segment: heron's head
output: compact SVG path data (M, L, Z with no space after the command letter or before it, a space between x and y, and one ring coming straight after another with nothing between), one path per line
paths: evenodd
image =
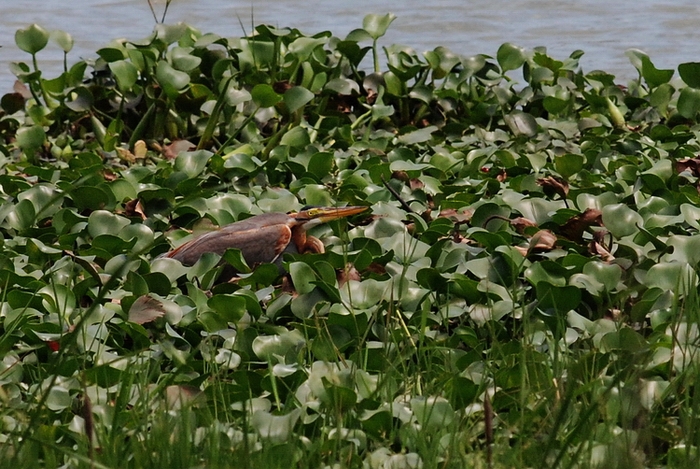
M369 207L363 206L335 207L313 207L305 206L298 212L290 215L296 220L298 224L303 224L307 229L313 226L360 213L366 210Z

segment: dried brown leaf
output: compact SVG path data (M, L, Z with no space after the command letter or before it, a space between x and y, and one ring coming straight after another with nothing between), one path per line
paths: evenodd
M105 169L102 174L103 174L104 179L109 182L115 181L120 177L110 169Z
M391 179L396 179L405 182L407 182L411 179L406 171L393 171L391 175Z
M143 220L147 219L144 208L139 199L132 199L124 204L124 215L128 217L139 217Z
M139 140L135 142L133 154L134 154L135 158L140 159L142 159L146 157L147 153L147 148L146 144L144 140Z
M294 86L289 81L285 80L281 81L279 81L275 82L272 86L273 90L278 94L283 94Z
M367 90L367 96L366 98L367 104L371 105L375 103L378 95L376 91L372 89L368 89L370 90Z
M520 246L512 246L519 252L520 252L523 257L526 257L528 254L528 248Z
M367 267L366 271L373 274L382 275L386 274L386 267L378 263L373 262Z
M143 324L154 321L156 319L165 315L165 309L161 301L147 295L143 295L134 302L129 310L128 317L128 321L138 324Z
M602 213L599 209L588 208L580 215L575 216L571 218L562 226L560 230L563 235L570 240L576 242L582 242L583 233L592 226L602 226Z
M546 195L550 196L555 193L559 195L565 200L567 196L569 191L569 184L565 180L551 176L546 177L537 179L537 184L541 186Z
M687 170L694 176L700 176L700 158L685 158L687 159L680 160L676 162L676 172L680 173Z
M122 160L129 163L135 163L136 159L136 156L126 148L118 147L115 148L118 157Z
M18 80L16 80L14 84L13 89L14 92L19 94L26 100L30 99L32 98L32 94L28 87L22 82Z
M589 253L595 256L599 256L604 262L611 262L616 258L603 246L604 245L594 240L589 243Z
M196 145L187 140L176 140L169 144L165 145L162 149L162 153L163 157L169 160L175 159L181 151L182 152L189 151L195 149Z
M339 288L341 288L349 281L361 281L361 276L357 269L352 264L348 264L344 269L338 272L337 277Z
M556 246L557 238L555 234L549 230L542 229L536 232L530 240L528 250L530 252L542 252L551 251Z
M206 401L206 397L203 392L194 386L182 385L171 385L166 387L165 392L166 401L169 409L176 410L186 407L194 406L202 404Z
M471 219L475 210L468 209L460 212L455 209L444 209L439 212L438 217L450 219L452 221L456 224L461 224L468 223Z
M424 188L424 183L419 179L415 178L411 178L409 182L409 187L413 190L419 190Z
M537 225L535 222L524 217L517 217L509 221L511 225L519 234L523 234L526 228L532 227L536 227Z

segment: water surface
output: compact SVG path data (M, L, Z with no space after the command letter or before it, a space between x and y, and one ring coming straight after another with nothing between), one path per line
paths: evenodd
M512 42L527 48L546 46L550 55L562 60L577 48L586 51L580 63L584 70L603 69L625 80L634 77L636 73L624 53L628 48L638 48L649 54L657 67L676 68L681 62L700 61L698 21L700 17L700 4L695 0L671 0L659 1L617 0L613 2L594 0L497 0L481 1L451 0L404 0L397 2L370 0L339 1L317 0L258 0L252 1L220 0L173 0L166 22L184 21L206 32L213 32L226 36L239 36L252 29L252 24L266 23L281 27L295 27L309 34L329 30L341 37L361 25L364 14L394 12L397 16L382 44L398 43L410 46L420 52L442 45L461 55L485 54L494 55L502 42ZM29 56L14 45L14 31L36 22L48 29L61 29L73 35L76 44L69 56L69 63L82 58L94 58L96 50L115 38L141 39L151 31L154 21L146 0L52 0L13 2L3 0L0 10L0 93L9 90L15 78L8 69L10 61L30 61ZM62 66L62 52L54 45L39 53L40 67L49 78L59 74ZM155 7L162 9L162 2Z

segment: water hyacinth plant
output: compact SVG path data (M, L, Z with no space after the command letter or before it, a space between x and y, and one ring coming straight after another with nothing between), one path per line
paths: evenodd
M112 41L91 60L67 64L59 77L45 77L35 56L52 39L68 54L73 44L69 34L33 25L16 33L17 46L31 55L31 62L12 65L19 82L0 102L0 297L0 459L5 467L191 468L196 467L316 467L399 468L528 467L577 468L698 467L698 444L698 264L700 260L700 126L700 63L682 63L677 70L659 70L641 50L627 52L639 76L624 87L603 71L583 72L578 50L563 60L506 43L494 55L465 56L441 47L421 54L401 45L379 46L393 15L367 15L362 27L344 37L261 25L244 38L226 38L183 24L158 24L147 39ZM233 282L216 282L223 268L219 255L205 255L191 268L159 256L186 237L260 213L297 211L303 206L371 206L371 214L312 228L326 246L325 254L284 255L286 276L274 265L245 266L239 251L228 251L223 259L245 273Z

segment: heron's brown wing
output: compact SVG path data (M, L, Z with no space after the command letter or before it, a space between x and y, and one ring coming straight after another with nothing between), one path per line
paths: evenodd
M230 248L239 249L249 266L267 262L273 263L285 249L291 240L291 229L285 225L279 225L257 226L247 229L239 229L232 230L227 227L200 236L167 253L166 257L174 258L186 265L193 265L204 253L211 252L222 255Z

